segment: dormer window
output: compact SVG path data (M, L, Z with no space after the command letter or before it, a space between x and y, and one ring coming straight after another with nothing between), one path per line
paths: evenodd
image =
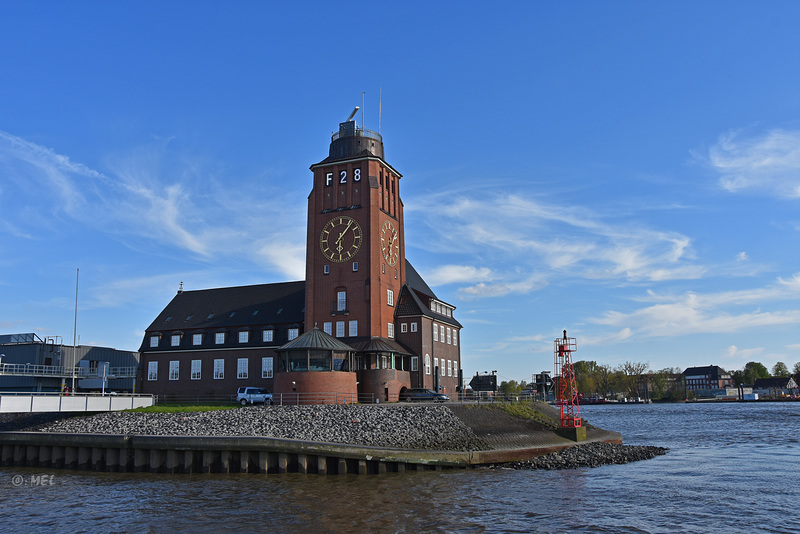
M273 342L274 335L274 331L271 327L267 329L263 330L262 336L263 334L262 341L265 342Z

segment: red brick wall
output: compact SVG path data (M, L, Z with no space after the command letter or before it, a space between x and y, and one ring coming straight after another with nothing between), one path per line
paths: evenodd
M285 404L317 404L352 403L357 401L357 380L356 373L336 371L307 371L303 372L283 372L275 374L273 402Z
M192 395L200 397L231 395L235 397L238 388L246 386L263 387L273 390L273 379L262 378L262 357L273 357L273 373L277 368L277 358L273 349L244 349L242 350L197 351L150 353L143 353L141 359L142 368L140 377L137 381L137 392L162 396L167 395L187 396ZM244 379L237 378L237 362L238 358L249 358L248 378ZM214 359L224 359L224 379L214 379ZM201 360L201 380L191 380L191 360ZM148 380L148 369L150 360L158 362L158 375L155 381ZM171 361L179 361L179 380L169 380Z
M394 402L398 401L399 393L403 387L411 387L410 372L391 369L376 369L374 370L363 370L358 372L359 382L359 387L362 394L372 394L374 399L378 399L382 402ZM387 397L387 388L388 390L388 400Z

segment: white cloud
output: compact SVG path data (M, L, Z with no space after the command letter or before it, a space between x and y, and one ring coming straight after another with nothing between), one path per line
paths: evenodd
M722 360L722 367L730 371L734 369L743 368L746 362L762 360L765 354L765 349L761 347L742 349L733 344L726 348L721 356Z
M749 257L747 253L743 251L737 254L736 259L738 261L745 261L749 260Z
M598 280L655 281L699 279L707 272L704 266L695 264L690 237L674 232L649 229L639 221L617 220L619 214L612 211L606 216L586 208L527 198L521 194L505 194L487 193L484 189L415 198L407 203L413 207L413 219L425 221L425 241L414 241L431 252L446 254L452 257L467 254L489 264L490 268L449 266L436 273L439 279L451 283L474 282L458 291L461 296L470 298L505 295L512 292L527 293L542 287L552 278L563 280L577 278Z
M471 286L463 287L458 290L458 294L465 299L489 297L500 297L511 293L520 294L525 294L547 285L545 281L541 280L538 276L534 275L527 278L519 279L514 281L490 283L486 283L482 282Z
M702 157L720 176L719 181L721 188L731 192L754 190L765 194L788 198L800 198L800 131L775 129L749 138L737 132L729 132L721 136L716 144L709 148L707 156Z
M492 277L492 271L486 267L477 267L466 265L444 265L434 269L425 275L428 283L435 286L455 283L472 282L484 280L490 280Z
M796 275L788 282L779 278L776 285L749 290L709 293L703 294L690 292L679 295L658 295L652 291L638 300L654 303L629 313L607 311L602 317L591 319L593 323L614 327L629 328L636 334L648 336L675 336L692 334L727 333L769 326L800 324L800 310L792 309L762 311L760 307L784 300L796 301L800 293L800 275ZM741 306L755 305L759 307L742 311Z
M301 192L264 190L262 183L248 183L245 178L240 179L240 187L223 186L216 180L217 170L212 162L170 149L170 139L164 139L107 160L108 173L101 173L52 150L0 131L0 163L4 174L13 179L13 187L5 186L2 191L6 222L0 229L16 237L59 231L58 222L49 222L60 214L73 221L103 233L141 251L175 253L187 253L207 263L253 261L279 272L302 278L305 270L297 266L305 260L304 211ZM47 205L49 217L41 217L41 205ZM249 195L240 194L246 185ZM298 198L286 198L296 193Z

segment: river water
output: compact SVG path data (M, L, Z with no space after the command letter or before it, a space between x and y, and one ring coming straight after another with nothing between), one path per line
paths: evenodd
M658 405L582 406L580 415L596 426L621 432L626 444L668 446L667 455L629 464L560 471L525 471L484 469L397 473L382 476L252 475L164 475L99 473L11 468L0 469L0 532L269 532L273 533L404 532L614 532L797 532L800 515L800 403L662 404Z

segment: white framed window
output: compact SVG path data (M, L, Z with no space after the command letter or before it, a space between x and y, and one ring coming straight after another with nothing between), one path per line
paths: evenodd
M156 335L154 335L150 337L150 347L158 347L158 345L160 340L160 336Z
M434 358L434 362L433 367L434 373L438 373L439 365L439 360L438 358Z
M288 331L287 336L288 340L292 340L298 337L299 333L299 328L289 328Z
M445 327L442 325L440 325L440 340L443 344L445 341Z
M201 360L191 360L191 369L190 380L201 380Z
M453 362L452 360L448 360L447 363L447 376L451 377L452 375L453 377Z
M337 291L337 311L345 311L347 308L347 300L346 291Z
M344 337L345 331L345 322L343 321L337 321L336 324L336 337Z
M412 356L411 359L410 366L411 364L411 369L409 369L413 372L418 372L419 357L417 356Z
M387 305L392 306L394 306L394 293L392 289L387 289Z
M438 326L438 325L434 323L433 326L433 341L437 341L439 340L438 331L439 333Z
M175 347L180 345L181 335L179 334L173 334L171 337L171 346Z
M327 321L323 323L323 331L329 335L332 335L332 322L328 321Z
M224 379L224 359L214 359L214 379Z
M457 330L455 329L453 329L453 345L458 345L457 338Z
M440 374L439 372L440 377L445 377L446 375L446 362L443 358L441 361Z
M351 320L349 321L348 330L348 336L350 337L354 337L358 336L358 321L356 320Z
M192 337L192 343L195 347L196 346L202 345L202 333L194 333Z
M169 366L169 380L179 380L179 361L170 361Z
M215 335L215 343L218 344L224 344L225 342L225 333L223 332L217 332Z
M148 364L148 381L156 381L158 378L158 361L149 361Z
M395 336L394 327L394 323L388 323L388 337L390 338L394 338Z
M245 330L246 331L240 331L239 334L239 343L248 343L249 339L249 331Z
M406 333L407 331L407 323L401 323L401 327L400 329L401 333Z
M452 344L451 329L450 327L447 327L446 330L447 344Z
M430 356L429 354L425 354L424 362L425 368L425 374L430 376L431 372L431 361Z
M262 341L265 342L272 342L273 340L274 334L274 330L272 329L264 329L262 333Z
M381 369L388 369L388 361L387 356L386 354L382 354L381 357Z
M248 379L248 368L249 358L237 358L237 379Z
M412 333L417 332L417 324L416 322L412 322L411 324L410 322L410 330Z
M273 358L269 357L262 357L262 378L273 378Z

